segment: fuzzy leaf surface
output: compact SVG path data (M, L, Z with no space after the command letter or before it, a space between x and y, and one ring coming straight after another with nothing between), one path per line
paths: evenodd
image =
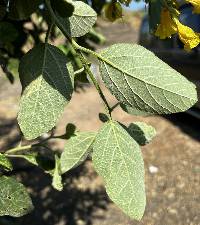
M143 47L136 44L115 44L101 52L100 67L100 72L104 82L107 87L116 98L123 104L137 109L141 111L159 114L164 114L180 112L184 111L188 109L197 102L197 94L195 85L188 81L188 80L157 57L151 52Z
M26 139L33 139L47 132L55 126L67 103L70 101L73 90L73 86L71 78L72 70L66 65L68 64L66 56L57 48L49 44L42 44L35 47L26 54L22 59L20 63L19 69L19 73L21 81L23 88L23 92L20 103L20 108L18 116L18 122L23 133Z
M61 173L60 159L56 154L55 157L55 167L53 175L52 185L56 190L61 191L63 190L62 178Z
M22 216L33 210L33 207L31 199L28 194L25 188L22 184L17 182L14 178L3 176L1 176L0 179L0 216L9 215L7 216L18 217Z
M96 134L95 132L81 132L74 136L73 136L66 142L64 150L61 156L61 167L62 173L64 173L68 171L72 168L77 166L83 162L87 157L90 152L92 144L93 144Z
M0 153L0 168L2 168L8 171L13 169L13 167L9 159L4 155Z
M72 1L71 3L74 7L74 11L72 16L68 18L64 18L58 15L60 14L56 13L57 18L62 26L63 28L70 37L79 37L84 35L89 32L89 31L93 26L95 23L97 18L97 14L96 13L90 6L85 3L81 1Z
M94 144L93 151L93 162L96 170L103 178L105 182L107 192L112 201L118 205L124 212L132 218L139 220L142 218L144 211L146 202L144 180L144 165L142 155L139 146L121 125L116 122L110 121L103 125L96 137Z

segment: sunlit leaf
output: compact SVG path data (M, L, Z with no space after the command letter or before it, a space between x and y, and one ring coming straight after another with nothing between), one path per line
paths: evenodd
M72 16L68 18L64 18L58 15L58 13L56 13L56 15L63 28L68 35L68 36L75 37L79 37L84 35L89 32L90 29L92 28L96 21L97 17L96 12L88 5L81 1L74 1L72 3L74 7L74 11Z
M0 178L0 216L8 215L14 217L19 217L24 215L28 213L33 210L33 207L32 202L24 186L20 183L19 183L14 179L10 177L2 176Z
M64 150L61 156L61 167L62 173L64 173L68 171L72 168L77 166L84 161L90 152L91 150L91 145L93 144L95 137L96 133L94 132L80 132L75 135L77 136L73 136L66 142Z
M121 125L116 122L110 121L103 125L96 137L93 148L93 162L96 170L103 178L105 182L107 192L112 201L118 205L124 212L132 218L139 220L142 218L144 211L146 202L144 182L144 168L143 161L140 149L138 144L134 140Z
M112 93L121 103L130 107L138 109L140 111L158 114L163 114L181 112L187 110L197 102L197 94L195 85L190 82L183 76L161 60L148 50L143 47L136 44L115 44L100 53L100 73L106 86L109 88Z
M22 97L20 103L20 109L18 117L18 121L21 129L24 135L28 139L33 139L47 132L55 126L66 105L70 101L73 90L73 86L71 78L74 75L70 75L73 71L67 67L67 59L65 55L57 48L51 45L46 45L42 44L35 47L26 54L22 59L20 63L19 70L20 77L22 84L23 88L23 92Z
M13 169L12 165L10 161L5 155L0 153L0 168L2 168L6 170L8 170L8 171Z

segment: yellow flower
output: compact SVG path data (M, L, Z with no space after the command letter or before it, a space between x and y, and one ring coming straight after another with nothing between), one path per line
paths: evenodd
M156 31L155 34L157 36L161 39L169 38L172 35L176 33L178 33L180 39L184 44L184 49L188 51L200 44L200 34L195 32L189 27L182 24L178 19L178 12L177 15L171 15L169 11L168 10L164 8L161 12L161 19ZM188 0L191 1L193 1L192 0Z
M200 13L200 0L185 0L188 2L192 4L194 8L193 12L196 13Z
M155 33L155 35L159 37L160 39L164 39L170 37L177 32L177 29L176 24L172 18L168 10L164 8L163 10L162 8L161 15L160 24L159 24Z
M199 34L195 32L190 28L180 23L178 19L175 19L175 22L177 26L178 34L180 39L184 44L184 49L188 51L191 50L191 49L196 47L200 42L200 34Z

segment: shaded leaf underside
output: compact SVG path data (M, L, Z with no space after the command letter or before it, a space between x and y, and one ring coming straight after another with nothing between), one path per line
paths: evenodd
M72 16L68 18L63 18L57 14L56 15L59 21L62 25L64 30L67 32L68 36L73 37L79 37L84 35L89 32L90 29L92 28L96 21L97 17L97 15L95 11L88 5L83 2L79 1L74 1L76 2L72 2L72 3L74 7L74 11Z
M143 161L141 153L139 146L127 132L116 122L106 122L103 126L97 135L94 145L93 150L93 162L96 170L104 179L106 187L106 190L109 196L125 213L131 217L140 220L144 212L146 202L144 182L144 168Z
M73 72L67 65L68 63L65 55L57 48L48 44L46 47L43 43L42 45L36 46L23 57L20 63L19 72L21 81L23 88L23 92L22 97L20 103L20 110L18 116L18 121L21 129L24 135L28 139L33 139L47 132L55 126L58 119L62 113L66 104L68 103L71 98L73 90L71 76Z
M95 137L96 133L94 132L79 132L76 136L72 136L69 140L68 139L65 145L64 151L61 156L61 168L63 174L72 168L78 165L84 161L88 155L91 149L91 145L93 144Z

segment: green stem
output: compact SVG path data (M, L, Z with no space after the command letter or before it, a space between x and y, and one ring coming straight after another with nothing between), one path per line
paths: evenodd
M106 63L112 67L118 70L122 70L119 68L113 63L111 62L107 59L102 56L100 55L102 54L99 54L89 49L83 47L79 45L78 45L73 39L71 43L72 45L76 50L80 50L81 52L85 52L85 53L94 55L96 57L102 61Z
M117 102L116 104L111 107L111 112L121 103Z
M7 154L11 154L19 152L25 150L31 149L34 145L29 145L25 146L20 146L10 149L5 152Z
M74 48L77 49L81 50L82 52L86 52L85 53L94 55L96 57L101 59L101 56L97 53L91 50L81 46L73 39L72 39L71 43Z
M71 37L70 39L66 31L65 32L65 28L55 15L53 10L51 6L50 0L45 0L45 3L49 12L51 16L52 20L56 25L62 32L66 38L67 38L70 43L71 43Z
M23 158L25 156L23 155L13 155L7 154L9 155L6 154L7 157L14 158Z
M45 39L45 44L49 43L48 42L49 37L53 26L53 23L51 23L48 27L48 28Z
M93 83L101 98L103 100L106 111L109 117L111 117L111 109L108 103L106 98L103 93L103 92L100 87L92 72L91 71L89 66L88 65L87 61L84 56L82 52L78 49L77 50L77 51L79 54L80 59L85 69L85 70L89 76Z
M82 68L75 71L74 70L74 75L75 77L84 71L84 67L82 67Z
M78 54L79 57L82 63L85 70L89 76L98 92L104 103L107 113L111 118L111 109L98 83L90 69L90 68L87 61L82 53L83 52L91 54L99 58L101 58L101 56L95 52L78 45L72 38L70 38L65 30L64 26L62 24L55 15L53 10L51 7L50 0L45 0L46 5L53 20L57 26L62 32L71 44L72 46Z

